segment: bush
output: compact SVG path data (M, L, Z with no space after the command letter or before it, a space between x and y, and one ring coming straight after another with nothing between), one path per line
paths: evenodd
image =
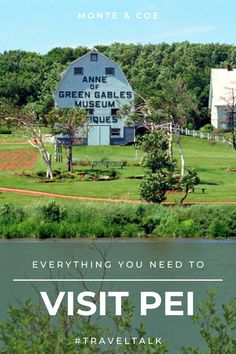
M214 237L227 237L229 233L229 230L225 222L217 219L214 219L210 225L208 230L209 236Z
M164 176L158 173L153 173L145 176L143 180L141 182L139 187L139 191L141 198L149 202L159 203L163 202L166 198L165 195L169 187L170 187L169 182Z
M145 237L149 235L160 237L230 237L236 236L236 206L232 205L218 206L200 205L196 205L189 207L165 207L160 205L140 204L136 205L104 203L100 204L88 202L86 203L79 202L78 205L73 207L69 206L64 207L53 201L45 205L40 204L30 208L15 207L14 205L4 204L0 209L0 235L4 238L33 237L46 238L59 237L57 238L91 237L95 238L108 237Z
M140 237L141 235L138 225L134 224L130 224L126 225L122 233L123 238L124 237L133 238Z
M181 221L177 229L177 235L180 237L194 237L196 236L198 232L198 228L197 228L193 219L189 219Z
M61 220L65 217L65 210L56 202L53 201L47 205L45 205L42 207L42 211L43 215L47 222L48 221L57 221L57 222Z
M142 219L141 225L142 229L145 233L146 234L151 234L159 223L160 223L160 220L156 217L152 216L148 216L148 217Z
M207 134L213 132L214 128L211 124L207 124L202 127L200 129L201 132Z
M41 239L45 239L50 238L57 237L59 236L58 229L58 225L57 223L43 222L39 224L37 230L38 237Z
M41 177L45 178L46 176L46 172L41 170L39 171L37 171L36 174L37 177Z
M3 222L7 224L18 223L22 221L26 217L25 213L26 214L24 210L21 208L16 207L12 204L4 203L0 208L0 222Z
M9 127L5 126L0 126L0 134L11 134L12 132L12 131Z

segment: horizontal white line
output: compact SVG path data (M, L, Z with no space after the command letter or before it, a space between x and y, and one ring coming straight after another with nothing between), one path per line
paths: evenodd
M223 282L223 279L13 279L13 282Z

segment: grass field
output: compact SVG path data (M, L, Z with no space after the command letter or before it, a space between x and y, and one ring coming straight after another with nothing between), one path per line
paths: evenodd
M135 199L139 199L138 190L139 180L128 179L128 177L143 174L143 170L141 167L132 165L141 161L142 156L139 150L137 156L133 147L108 146L108 147L85 147L74 147L74 156L84 160L99 160L103 158L108 158L111 160L126 160L129 164L122 170L118 169L120 176L119 180L107 181L69 181L57 182L48 184L44 183L39 183L34 179L22 176L12 176L16 173L21 174L23 170L15 170L0 172L0 187L26 189L39 191L88 197ZM236 172L231 172L225 171L229 168L236 168L236 152L232 148L225 144L210 144L205 140L185 136L182 140L184 153L187 167L197 168L201 181L200 187L206 187L205 195L198 189L195 194L190 194L187 201L215 201L219 202L230 201L236 202ZM21 137L1 135L0 138L0 150L22 150L33 149L29 144L25 144ZM19 196L9 193L0 193L0 203L9 202L13 201L18 204L32 203L36 197L24 196ZM44 170L44 165L40 157L39 157L35 166L30 171L35 171ZM64 157L63 163L57 163L53 161L53 168L56 169L66 170L66 158ZM180 198L180 195L168 195L168 200L177 202ZM178 152L175 146L174 152L175 158L179 160ZM53 154L53 145L49 147ZM89 169L89 167L81 167L80 169Z

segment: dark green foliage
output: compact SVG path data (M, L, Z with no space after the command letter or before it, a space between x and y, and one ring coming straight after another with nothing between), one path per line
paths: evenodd
M213 132L214 128L211 124L207 124L203 126L200 130L202 133L209 133Z
M62 220L65 216L65 210L57 203L53 201L47 205L43 206L42 211L44 217L46 221L55 221L57 222Z
M229 231L230 231L227 225L227 224L228 223L223 220L213 219L212 222L211 222L208 230L210 238L211 237L226 237L229 235Z
M15 206L11 204L5 203L0 208L0 222L7 223L5 224L10 224L14 222L21 222L27 216L22 208L15 207Z
M11 134L12 132L11 128L8 127L3 125L0 125L0 134Z
M236 237L236 206L232 205L219 206L197 205L186 207L175 206L169 207L157 205L143 204L132 205L128 204L92 203L80 203L75 207L62 207L60 203L50 202L50 203L29 208L17 208L13 205L5 204L0 209L0 234L2 238L21 238L25 237L44 238L62 238L85 237L99 238L104 237L146 237L150 236L159 237Z
M141 148L144 152L144 156L142 160L142 166L150 170L152 173L161 172L166 169L169 170L172 168L173 164L170 159L168 152L168 139L165 131L156 131L144 137L141 143Z
M141 149L145 152L142 161L142 166L148 169L144 178L143 178L139 187L139 191L141 198L149 202L160 203L165 200L165 195L167 191L170 187L170 173L173 169L174 165L170 158L168 150L169 144L167 135L166 131L157 130L149 134L144 137L141 144Z
M221 314L216 305L215 298L216 294L214 290L208 293L208 300L200 303L198 310L198 314L192 318L197 325L200 329L200 333L205 345L208 350L207 352L203 352L197 347L187 347L182 349L183 354L205 353L218 354L235 354L236 342L236 303L235 299L221 306Z
M170 187L168 180L165 175L158 173L153 173L151 174L147 174L143 179L140 184L139 189L139 191L141 198L149 202L160 203L164 201L165 199L165 195L167 191Z
M197 171L192 169L188 169L186 174L184 176L181 181L181 186L183 189L185 193L183 197L181 198L180 203L181 205L185 199L188 195L189 192L194 186L199 184L200 183L200 179L198 176Z
M139 349L142 354L163 354L168 352L166 343L158 344L140 344L135 343L128 344L115 345L116 340L109 348L99 345L99 339L109 337L136 337L137 341L146 335L145 329L142 324L137 325L134 319L134 306L131 301L124 301L122 311L122 316L109 317L110 326L105 325L94 316L89 317L71 316L67 316L66 309L61 307L58 315L53 319L47 314L41 304L34 304L31 300L27 300L21 307L9 306L8 319L0 324L0 347L1 353L17 354L21 353L36 354L34 353L87 354L93 353L108 354L139 353ZM91 335L98 340L96 344L92 343L88 340L86 344L82 342L75 344L75 338L90 338Z
M157 93L166 90L163 82L170 82L178 77L185 83L189 97L195 97L198 105L197 110L192 113L189 119L196 129L209 122L208 102L210 75L210 67L225 67L229 64L236 66L236 47L232 45L218 44L191 44L187 42L169 44L165 43L141 45L115 43L109 46L97 46L98 50L114 60L120 65L135 91L148 98L155 97ZM89 48L79 47L74 49L70 48L55 48L45 55L17 50L5 52L0 55L0 73L1 79L0 98L5 98L12 102L12 107L25 105L33 102L37 102L37 112L42 118L53 106L52 94L60 78L60 74L74 60L88 52Z

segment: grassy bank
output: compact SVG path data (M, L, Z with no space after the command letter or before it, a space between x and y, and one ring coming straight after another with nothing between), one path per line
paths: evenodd
M236 206L217 206L197 205L189 207L166 207L158 205L139 204L135 205L102 203L80 202L76 206L59 204L53 201L46 204L41 201L33 206L17 207L12 204L5 204L0 207L0 234L2 238L20 238L24 237L43 238L66 238L89 237L95 238L108 237L112 237L116 238L121 237L197 237L236 237Z

